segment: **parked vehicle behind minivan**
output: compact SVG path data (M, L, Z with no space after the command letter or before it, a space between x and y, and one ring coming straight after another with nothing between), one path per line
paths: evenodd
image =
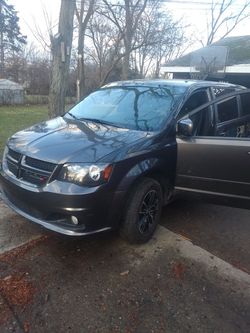
M87 97L63 116L33 126L14 135L8 140L4 153L0 175L0 181L3 200L20 215L53 231L72 236L82 236L119 228L121 235L130 242L137 243L149 241L160 219L162 206L170 201L177 191L190 194L195 193L207 198L222 199L223 203L250 208L250 92L243 87L224 83L185 80L139 80L113 83L105 86Z

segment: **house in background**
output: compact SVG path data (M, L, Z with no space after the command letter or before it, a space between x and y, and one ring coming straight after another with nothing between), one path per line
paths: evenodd
M228 82L243 85L250 88L250 36L241 36L237 37L228 37L210 45L190 53L168 63L161 67L161 76L166 78L185 79L201 79Z
M23 86L19 84L9 80L4 79L0 79L0 105L7 105L20 104L24 104L24 90Z

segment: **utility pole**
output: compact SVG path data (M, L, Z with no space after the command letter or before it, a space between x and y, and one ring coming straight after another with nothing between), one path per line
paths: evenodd
M4 41L3 34L3 29L1 26L0 37L0 78L4 78L4 50L3 39ZM3 20L2 17L2 10L3 4L0 0L0 16L1 20Z
M51 36L51 43L52 65L51 79L49 97L49 116L50 118L61 115L65 112L65 98L68 81L71 51L72 45L74 11L75 13L76 1L74 0L61 0L61 4L59 20L58 32L55 36Z

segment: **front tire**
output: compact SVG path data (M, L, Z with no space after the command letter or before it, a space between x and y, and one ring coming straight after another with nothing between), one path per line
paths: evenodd
M163 199L161 186L156 180L148 178L143 178L133 189L130 194L120 230L120 236L130 243L144 243L148 241L152 236L160 219L162 207Z

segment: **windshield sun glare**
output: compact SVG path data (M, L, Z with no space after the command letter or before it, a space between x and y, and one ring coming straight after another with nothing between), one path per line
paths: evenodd
M86 120L120 127L134 130L149 131L157 131L161 129L169 116L173 108L176 104L186 88L181 86L143 87L129 87L109 88L101 89L91 94L70 110L69 114L75 118L75 119Z

